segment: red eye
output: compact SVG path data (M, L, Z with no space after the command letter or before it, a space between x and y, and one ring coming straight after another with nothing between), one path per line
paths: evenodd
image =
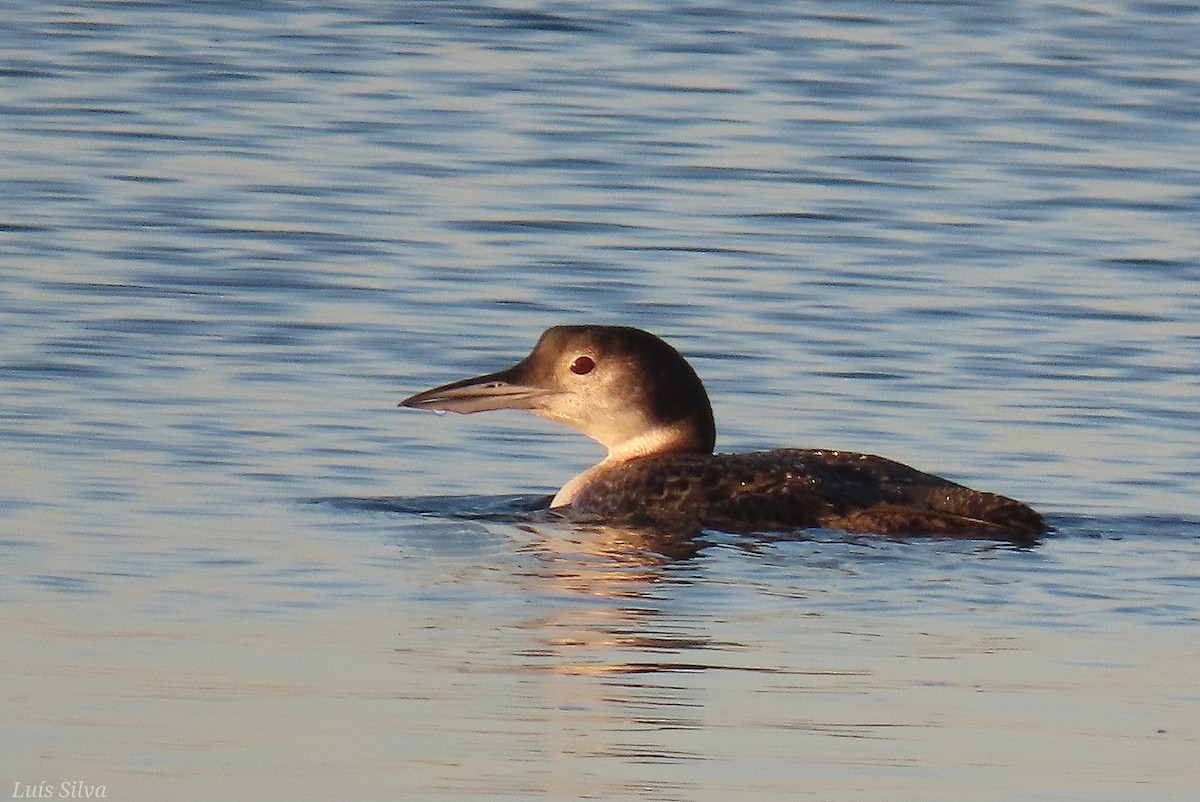
M570 370L577 375L584 375L590 372L595 366L595 362L591 357L585 356L579 356L570 364Z

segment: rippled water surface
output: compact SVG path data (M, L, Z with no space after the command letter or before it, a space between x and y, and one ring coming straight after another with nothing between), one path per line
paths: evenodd
M1200 6L1194 3L334 4L135 3L15 5L0 22L0 603L2 702L0 794L104 788L109 799L1184 799L1200 789L1200 410ZM525 510L602 454L584 437L517 413L442 418L394 408L411 391L511 365L549 324L584 321L639 325L663 335L688 356L711 390L722 451L787 445L869 451L1031 502L1058 530L1034 549L925 541L901 543L823 533L656 543L628 532L577 529Z

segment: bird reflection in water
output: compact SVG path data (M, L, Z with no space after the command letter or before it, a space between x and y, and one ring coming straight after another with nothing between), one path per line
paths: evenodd
M536 558L536 567L526 573L531 593L545 593L549 586L564 603L551 617L543 616L529 623L545 636L537 657L571 658L531 667L535 670L572 674L644 674L659 671L693 671L717 668L738 668L720 662L684 661L682 655L699 651L726 651L740 648L740 643L718 642L703 632L705 617L694 612L686 615L666 608L682 589L701 580L702 569L694 561L709 544L695 538L606 526L528 527L539 538L522 550ZM630 661L630 651L639 659Z

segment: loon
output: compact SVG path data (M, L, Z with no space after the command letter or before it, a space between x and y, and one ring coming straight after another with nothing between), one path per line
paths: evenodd
M399 407L465 413L518 408L576 429L608 448L607 456L563 485L549 505L577 519L681 533L708 529L744 533L822 528L864 534L997 540L1029 545L1048 530L1040 514L1016 500L972 489L878 456L832 450L783 448L763 452L714 454L715 426L710 400L698 375L676 349L653 334L630 326L572 325L546 329L529 355L508 369L439 386L407 397Z

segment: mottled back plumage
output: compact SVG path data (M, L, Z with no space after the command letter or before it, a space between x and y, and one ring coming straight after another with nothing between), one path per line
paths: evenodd
M918 536L993 538L1025 543L1046 531L1040 514L1012 499L971 489L878 456L825 450L779 449L745 454L667 454L632 460L597 477L576 496L571 508L573 517L679 532L713 529L732 532L781 531L817 527L860 533Z

